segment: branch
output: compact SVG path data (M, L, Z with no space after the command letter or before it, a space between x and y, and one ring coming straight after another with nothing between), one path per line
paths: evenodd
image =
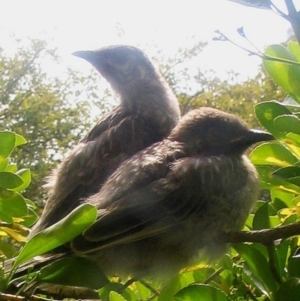
M250 242L254 242L261 243L267 245L276 240L281 239L288 238L293 236L300 235L300 222L296 223L271 229L266 229L255 231L238 231L232 232L225 234L224 240L229 243Z
M285 2L288 12L288 21L290 22L295 34L297 40L300 45L300 12L297 12L292 0L285 0Z
M300 62L295 61L283 58L275 57L273 57L269 55L263 53L255 47L250 40L245 36L241 28L238 31L239 35L247 40L247 42L251 44L256 50L257 51L253 51L240 45L236 43L232 40L230 39L224 34L218 30L214 31L219 35L219 37L215 37L214 40L221 41L227 41L231 43L241 49L245 51L250 55L254 55L259 57L265 60L274 61L275 61L292 65L300 66ZM300 19L299 21L299 35L300 33Z

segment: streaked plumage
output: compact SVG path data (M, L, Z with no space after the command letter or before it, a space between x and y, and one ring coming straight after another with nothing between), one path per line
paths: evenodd
M145 149L123 163L107 180L100 191L85 201L98 207L98 220L79 237L70 243L73 254L87 256L93 260L109 275L123 275L135 277L170 275L189 265L201 254L209 258L215 258L224 252L226 244L220 240L223 232L241 229L257 198L259 189L258 176L254 166L244 154L245 150L253 144L261 141L274 139L269 133L251 130L237 117L212 108L203 108L189 112L173 130L168 138Z
M42 216L37 224L33 228L30 236L58 221L80 204L81 200L98 191L105 180L118 166L122 162L134 154L155 142L159 141L166 137L177 123L180 117L178 101L165 81L142 51L134 47L121 45L108 47L93 51L81 51L73 54L89 61L111 85L120 98L120 105L107 114L103 116L95 126L75 148L71 150L57 170L55 170L47 185L49 189L49 196Z

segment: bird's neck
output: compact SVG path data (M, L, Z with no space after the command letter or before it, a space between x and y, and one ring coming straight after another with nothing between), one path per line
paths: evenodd
M135 82L134 85L129 86L120 93L121 101L121 105L127 110L133 113L139 114L142 116L148 117L159 122L159 124L166 123L170 123L170 130L176 125L179 120L180 116L180 111L178 101L171 89L165 81L161 77L160 79ZM168 120L168 116L173 116L173 121Z

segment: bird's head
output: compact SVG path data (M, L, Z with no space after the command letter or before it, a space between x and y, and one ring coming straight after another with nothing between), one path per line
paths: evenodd
M236 116L216 109L203 107L205 108L196 109L186 114L170 134L169 139L181 142L183 142L194 151L200 154L219 155L240 155L250 146L258 142L271 140L275 139L272 135L266 132L258 130L250 129L241 119Z
M156 72L154 66L145 54L137 48L132 46L120 45L115 45L91 51L79 51L72 54L84 59L91 63L118 93L127 86L137 83L150 76L155 76Z

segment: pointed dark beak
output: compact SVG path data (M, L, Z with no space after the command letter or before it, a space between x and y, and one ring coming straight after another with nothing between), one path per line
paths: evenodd
M274 136L267 132L261 130L253 129L252 129L251 128L249 137L253 144L254 143L264 141L270 141L275 140Z
M93 51L79 51L72 53L72 55L82 58L88 61L92 61L92 60L95 56L95 52Z

